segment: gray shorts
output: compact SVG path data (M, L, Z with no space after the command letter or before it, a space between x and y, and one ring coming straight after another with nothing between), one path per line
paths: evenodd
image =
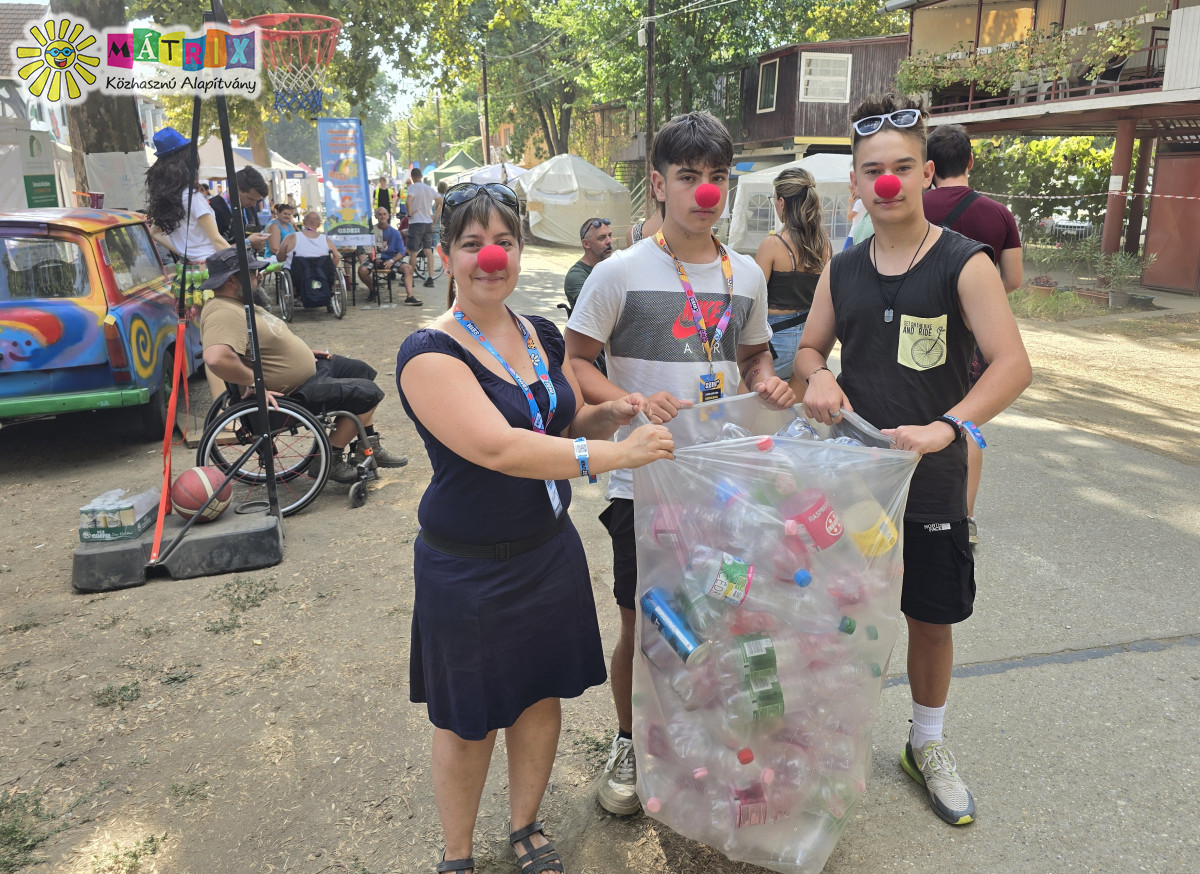
M410 223L408 229L407 245L410 252L418 252L423 249L433 249L433 223Z

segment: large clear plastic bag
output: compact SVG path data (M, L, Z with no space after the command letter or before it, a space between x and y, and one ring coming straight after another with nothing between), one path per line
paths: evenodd
M634 734L638 760L638 791L645 810L680 834L717 848L730 858L790 874L821 871L864 787L870 759L870 735L899 622L903 510L918 455L889 449L890 441L853 413L831 429L765 406L755 395L744 395L683 410L670 426L676 440L676 458L634 471L638 560L638 650L634 665Z

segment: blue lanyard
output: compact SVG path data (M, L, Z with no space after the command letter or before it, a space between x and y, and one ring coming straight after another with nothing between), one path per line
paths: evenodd
M532 363L537 377L543 385L549 397L549 408L544 425L541 412L530 388L487 339L476 325L464 314L456 303L453 310L454 317L505 369L525 395L529 406L532 426L535 431L545 434L553 417L557 404L557 396L546 365L534 341L521 321L509 310L510 315L524 338L527 352Z

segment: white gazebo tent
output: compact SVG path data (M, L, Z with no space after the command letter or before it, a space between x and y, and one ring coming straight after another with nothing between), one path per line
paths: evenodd
M525 168L506 162L494 164L467 170L443 179L450 186L467 182L482 184L499 182L515 188L515 179L528 172Z
M630 224L631 200L629 190L603 171L576 155L558 155L524 173L513 182L513 188L526 201L530 230L533 236L543 241L575 247L579 246L579 228L590 217L610 218L615 239L622 239Z
M813 175L820 196L825 217L825 227L831 238L834 251L840 250L841 242L850 231L846 216L850 203L848 190L852 160L850 154L813 154L800 160L739 176L733 204L728 245L736 251L753 254L772 230L778 230L782 227L776 216L774 205L773 182L776 176L785 169L801 167Z

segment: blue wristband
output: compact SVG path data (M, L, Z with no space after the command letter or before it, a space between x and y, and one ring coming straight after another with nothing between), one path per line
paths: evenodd
M597 482L597 477L590 474L588 466L589 453L586 438L581 437L574 440L574 447L575 455L579 464L580 472L581 476L587 477L589 483L593 484Z
M987 445L985 440L980 430L973 422L959 419L948 414L939 417L939 421L944 421L950 423L960 433L969 437L974 440L981 450L986 449Z

